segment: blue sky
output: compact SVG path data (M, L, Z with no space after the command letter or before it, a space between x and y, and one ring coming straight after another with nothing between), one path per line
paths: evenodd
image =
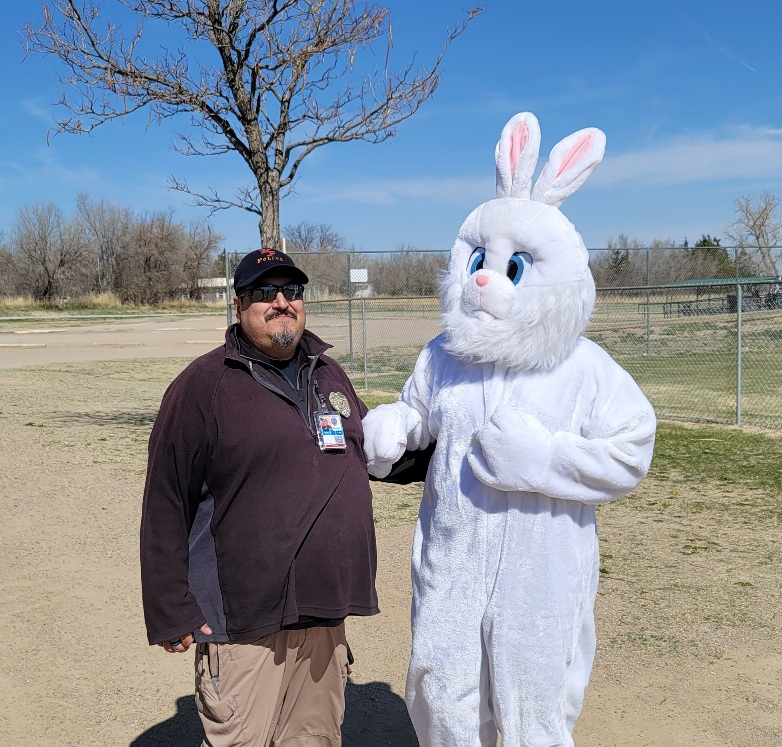
M409 244L423 249L449 249L462 220L476 205L494 195L494 147L505 122L518 111L534 111L542 126L541 161L559 139L582 127L597 126L607 133L606 157L588 183L562 207L590 247L599 248L621 233L646 241L661 238L697 240L703 232L719 236L733 219L733 202L739 195L756 196L767 190L782 197L782 5L778 0L659 0L653 4L610 0L590 4L549 0L486 0L487 9L454 44L442 66L442 81L435 96L392 139L380 145L357 143L328 145L307 158L300 170L295 193L282 201L282 226L305 220L329 223L358 249L383 250ZM3 105L0 115L0 226L7 233L20 206L38 202L54 202L70 215L79 191L145 212L173 208L182 222L207 215L206 209L190 207L188 197L166 188L170 175L186 178L194 189L248 184L248 172L235 154L218 158L185 158L172 150L172 129L148 124L144 113L103 126L91 135L50 135L60 89L55 58L23 55L20 32L26 22L36 25L42 16L42 3L29 0L5 7L2 34ZM465 15L467 5L455 0L391 0L396 60L414 51L423 62L435 55L447 27ZM257 217L238 209L217 213L211 221L232 251L258 246Z

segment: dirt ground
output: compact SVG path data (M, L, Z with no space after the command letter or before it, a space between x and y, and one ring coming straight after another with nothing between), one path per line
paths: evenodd
M0 622L7 641L3 658L6 680L0 742L4 745L55 745L197 747L201 733L192 699L192 654L168 655L146 643L140 605L137 540L147 436L165 386L188 360L220 343L220 317L198 321L146 322L146 329L99 325L92 331L19 334L6 326L0 335L0 395L2 442L0 560L5 580L0 591ZM599 510L603 570L597 604L598 652L575 742L581 747L662 746L744 747L782 745L782 725L781 540L778 523L757 521L747 508L757 496L722 492L675 474L656 479L654 473L635 494ZM416 746L402 698L409 641L409 555L418 487L376 489L381 616L350 620L348 634L357 662L349 686L344 743L347 747ZM702 506L719 505L733 510L709 511ZM41 346L18 348L19 340Z

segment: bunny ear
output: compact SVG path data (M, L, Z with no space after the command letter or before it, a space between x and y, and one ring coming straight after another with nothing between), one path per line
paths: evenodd
M531 181L537 162L540 143L540 131L538 122L535 116L527 111L516 115L505 125L495 151L496 170L497 198L512 197L530 199Z
M536 183L532 195L532 199L553 206L558 206L568 197L581 187L601 161L605 152L606 138L602 131L596 128L586 128L575 133L564 139L553 148L551 154Z

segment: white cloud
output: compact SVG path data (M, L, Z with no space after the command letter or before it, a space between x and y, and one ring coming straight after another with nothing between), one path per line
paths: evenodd
M48 126L53 126L53 114L52 107L41 97L23 99L20 102L20 107L24 113L42 121Z
M753 128L743 127L720 136L707 134L680 137L666 144L651 148L607 157L590 181L590 185L596 187L612 187L625 181L639 187L672 185L708 181L747 179L778 179L782 171L782 130L771 128Z
M612 188L618 185L640 188L682 185L707 182L732 182L752 180L778 182L782 173L782 129L770 127L738 127L716 134L711 133L681 136L651 148L607 156L590 180L589 188ZM479 177L384 179L371 179L340 184L309 181L302 182L296 191L301 199L315 203L345 202L368 205L391 206L414 200L427 203L459 205L476 205L494 196L493 172Z
M447 178L441 179L423 178L383 180L371 180L340 185L336 184L320 185L310 182L302 185L297 192L302 198L316 202L352 202L371 205L393 205L412 200L451 204L478 203L495 196L493 176L482 178Z
M86 192L95 191L103 185L99 169L84 166L72 167L64 164L58 160L56 149L47 147L38 147L33 149L26 161L13 159L7 165L8 170L20 180L29 183L40 184L42 189L53 189L55 185L67 185ZM10 186L13 181L13 176L4 180L5 186Z
M739 64L753 72L758 73L757 69L739 57L719 42L712 38L709 34L704 32L704 35L708 42L715 46L729 59Z

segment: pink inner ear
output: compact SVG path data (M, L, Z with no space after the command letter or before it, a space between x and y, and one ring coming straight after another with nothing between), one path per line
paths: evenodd
M515 174L516 168L521 155L529 140L529 132L526 123L522 121L515 127L511 136L510 163L511 179L513 179Z
M584 137L579 141L567 152L563 158L555 178L557 178L573 165L583 158L590 150L592 146L594 138L594 133L590 133Z

